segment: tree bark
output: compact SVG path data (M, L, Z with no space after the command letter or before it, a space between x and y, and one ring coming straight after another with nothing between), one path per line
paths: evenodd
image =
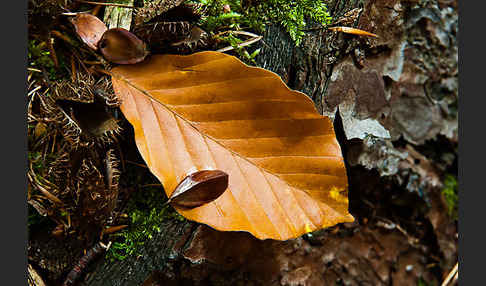
M365 38L327 30L309 23L309 30L300 47L295 46L283 28L275 25L267 27L257 64L280 75L290 88L302 91L312 98L319 112L335 119L335 128L347 162L349 182L350 210L357 221L308 234L296 239L285 241L259 241L247 233L235 232L219 232L193 222L167 221L161 227L161 231L145 244L140 256L130 257L123 261L102 261L87 278L83 285L142 285L182 285L371 285L415 285L419 279L438 284L443 274L448 272L457 260L457 226L448 216L441 192L443 175L457 169L457 27L457 1L438 1L381 0L345 1L333 0L327 4L337 26L352 26L377 34L379 38Z

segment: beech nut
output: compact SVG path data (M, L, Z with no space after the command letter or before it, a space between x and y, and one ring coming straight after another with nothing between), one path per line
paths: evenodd
M199 207L216 199L224 193L228 186L228 180L229 176L226 172L219 170L202 170L193 173L185 177L176 187L168 199L168 203L172 203L180 207L189 208Z
M149 53L146 44L136 36L127 30L122 28L114 28L106 31L98 43L98 47L106 60L118 64L134 64L143 61Z
M101 39L103 35L108 29L104 23L100 19L93 15L88 13L77 13L75 17L71 19L71 23L74 25L76 32L83 42L91 48L91 49L96 50L98 49L98 43Z

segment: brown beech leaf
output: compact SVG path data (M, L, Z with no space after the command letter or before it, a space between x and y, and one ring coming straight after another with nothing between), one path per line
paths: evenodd
M188 219L203 223L221 231L246 231L261 239L287 240L318 229L355 220L348 212L347 179L340 147L336 139L331 121L327 117L319 115L311 99L304 94L289 89L276 74L261 68L249 67L235 57L216 52L200 52L188 56L170 55L154 55L149 59L135 65L119 66L112 70L112 80L114 89L121 102L121 110L134 128L137 147L152 172L162 183L169 198L178 184L186 176L199 170L219 169L229 174L228 188L218 199L199 207L188 209L175 206L176 210Z
M220 170L203 170L192 173L181 181L172 193L167 202L183 207L190 208L197 207L217 199L228 187L228 174Z

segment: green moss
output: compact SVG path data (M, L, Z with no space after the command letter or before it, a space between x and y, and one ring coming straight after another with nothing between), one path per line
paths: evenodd
M245 47L241 47L238 45L244 41L242 40L235 35L231 33L230 33L225 36L221 37L219 37L219 39L230 44L234 49L240 58L241 59L246 62L255 64L255 57L259 54L260 50L259 48L255 50L250 54Z
M304 35L304 30L307 20L311 20L325 26L329 24L332 20L324 0L277 0L255 1L256 3L247 7L243 7L240 0L199 0L194 2L204 4L208 17L203 17L200 24L206 31L213 31L224 28L229 28L235 30L251 30L261 33L263 32L266 24L275 23L282 25L287 31L296 44L300 44ZM224 13L222 7L225 5L229 5L231 9L231 13Z
M448 213L452 218L457 219L457 215L458 193L458 189L457 178L454 176L449 174L445 176L444 185L443 190L442 188L442 193L445 199L446 203L448 207Z
M47 222L47 217L41 216L29 203L28 206L28 215L27 222L28 232L30 233L33 228L43 224Z
M417 281L417 286L432 286L436 284L427 283L429 282L425 281L421 276Z
M57 69L51 57L50 52L45 42L40 42L34 39L29 41L28 46L28 67L34 68L46 71L50 80L56 80L67 76L68 74L66 71L64 57L60 54L56 55L59 63L59 68Z
M28 160L29 164L32 164L32 169L34 173L38 178L40 177L44 177L50 180L51 178L47 178L48 168L50 164L56 160L57 156L56 154L52 153L47 154L44 158L42 154L42 153L38 151L29 151L28 154Z
M28 159L32 164L33 169L35 173L39 173L38 172L43 170L45 166L45 165L42 159L42 155L41 152L29 152L28 155Z
M144 189L137 191L128 203L127 210L127 214L129 218L129 227L118 233L111 235L115 240L108 253L108 258L112 261L116 259L121 260L133 255L137 255L141 247L157 233L161 231L160 227L163 222L170 219L185 220L185 218L180 215L169 205L164 205L166 198L165 193L159 188L153 188L149 189Z

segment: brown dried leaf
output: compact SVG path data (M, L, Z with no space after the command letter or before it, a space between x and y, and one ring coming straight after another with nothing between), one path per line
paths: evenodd
M336 139L331 120L318 114L312 100L303 94L289 89L276 74L266 70L245 65L235 57L216 52L202 52L187 56L167 55L154 55L151 59L135 65L119 66L112 70L113 87L121 102L121 110L134 128L137 147L152 172L162 182L169 197L183 178L197 170L218 169L227 173L230 177L228 189L216 200L196 208L186 209L176 206L176 210L188 219L194 220L224 231L247 231L261 239L269 238L283 240L297 237L305 233L355 219L348 213L347 178L340 147Z
M228 186L228 174L220 170L202 170L189 175L180 182L169 198L168 202L182 207L191 208L197 207L215 200L224 193Z
M47 131L47 125L45 123L41 122L40 122L36 124L34 131L34 135L36 139L38 139L44 135Z

